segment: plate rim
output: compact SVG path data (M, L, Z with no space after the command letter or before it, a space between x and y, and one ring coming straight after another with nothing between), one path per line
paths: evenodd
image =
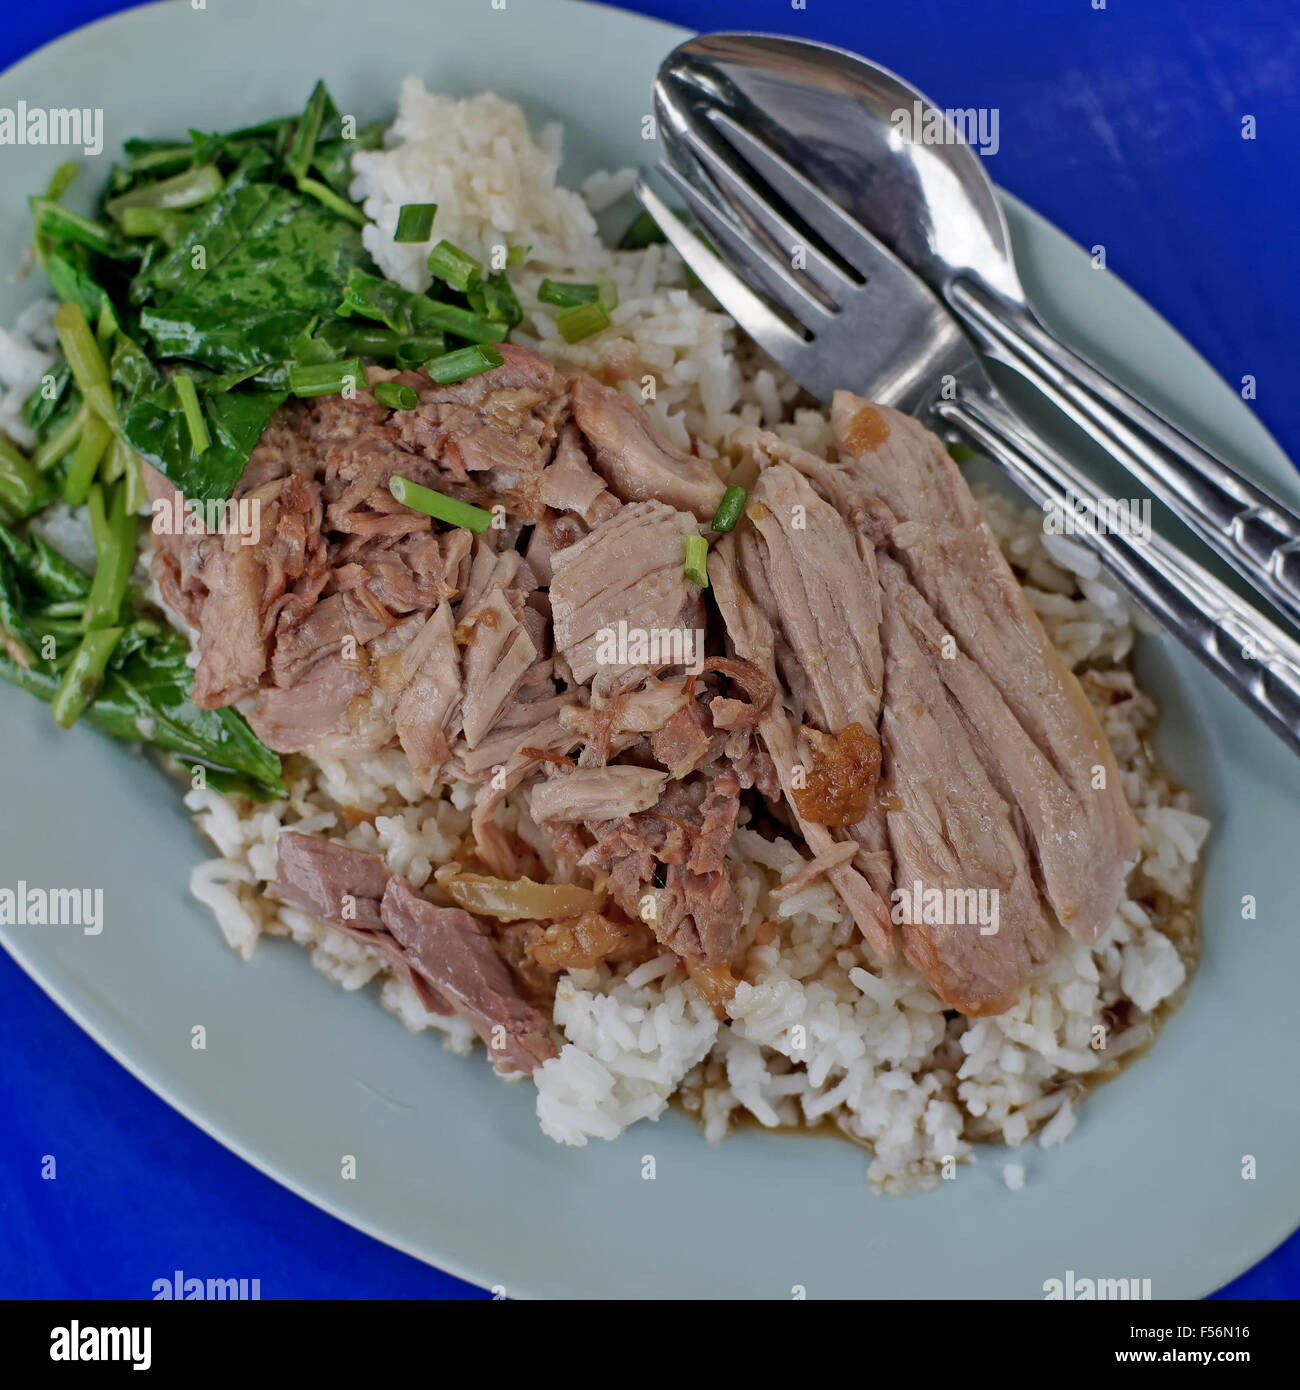
M297 1177L291 1169L262 1154L255 1141L245 1141L220 1122L210 1120L199 1101L190 1101L163 1079L150 1076L147 1057L138 1057L129 1039L115 1038L112 1018L77 1008L52 970L43 968L24 947L24 939L0 928L0 941L9 957L66 1016L133 1077L211 1139L296 1196L382 1244L485 1290L492 1288L487 1271L455 1253L430 1254L368 1216L364 1210L332 1196L325 1187ZM1169 342L1190 353L1234 396L1237 418L1246 419L1289 468L1294 481L1297 468L1259 417L1226 380L1169 320L1112 270L1108 275L1154 319ZM91 21L49 39L0 72L0 79L11 79L64 44L108 27L126 25L151 12L171 8L172 0L145 0ZM696 31L597 0L562 0L565 5L583 4L615 13L624 21L648 28L675 44ZM1087 255L1083 247L1023 199L997 187L998 196L1041 235L1067 244L1080 255ZM1207 1296L1254 1267L1289 1239L1293 1231L1286 1230L1229 1277L1205 1292ZM550 1298L545 1291L512 1282L511 1297ZM1251 472L1259 471L1247 459Z

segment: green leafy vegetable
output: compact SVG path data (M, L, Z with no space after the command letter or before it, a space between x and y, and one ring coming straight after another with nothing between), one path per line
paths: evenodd
M270 392L235 390L202 393L200 400L211 443L201 456L194 453L189 427L171 381L138 398L128 412L124 428L125 439L131 448L163 473L188 499L223 500L229 497L272 414L286 399L287 391Z
M666 242L667 238L654 219L648 212L642 210L628 227L619 243L618 250L640 250L652 245Z

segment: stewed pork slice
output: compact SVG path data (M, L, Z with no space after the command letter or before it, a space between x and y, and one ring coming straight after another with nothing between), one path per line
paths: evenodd
M656 499L704 521L711 520L726 488L707 460L683 452L656 433L644 411L630 397L587 376L579 376L571 383L573 420L591 448L594 467L618 499L628 503Z
M544 617L527 603L537 584L525 560L514 550L496 551L486 535L475 542L475 557L466 591L457 609L456 635L463 648L464 691L461 717L466 743L475 749L514 700L534 664L541 658L546 639Z
M576 424L570 422L561 430L553 459L540 475L538 486L540 499L553 511L574 513L589 525L607 519L620 507L620 502L608 489L604 480L594 471L583 447L582 435Z
M367 392L286 404L272 419L231 497L256 522L256 533L155 530L153 569L166 602L198 632L199 661L193 699L203 709L232 704L271 687L286 691L308 682L331 708L314 712L293 735L294 710L307 711L302 699L267 696L261 724L280 751L311 751L314 738L343 738L374 692L359 685L367 666L364 654L349 672L316 664L336 654L343 639L358 648L415 612L429 617L439 603L459 597L468 579L469 538L466 532L443 531L428 517L395 501L387 486L396 473L467 501L491 505L501 502L512 517L549 517L537 494L569 415L568 381L538 354L506 346L501 367L455 386L437 386L422 372L400 374L421 399L417 410L392 413ZM491 721L503 673L524 648L521 641L477 658L483 700L470 702L469 718L476 735ZM168 480L149 469L148 481L154 501L171 506L177 493ZM616 506L597 480L590 511ZM359 615L353 631L340 635L334 618ZM315 609L334 600L334 612L315 620ZM359 704L339 710L346 687ZM372 382L392 378L392 373L373 368Z
M622 508L580 540L553 556L550 595L555 643L578 684L590 684L602 669L611 689L630 689L654 672L693 659L687 648L703 625L698 590L686 578L684 567L687 538L698 533L698 525L690 515L658 501L642 501Z
M463 909L436 905L420 894L402 877L391 877L381 902L381 917L386 928L404 950L413 968L469 1022L487 1047L494 1065L500 1070L530 1073L558 1052L544 1016L522 998L485 925Z
M650 809L658 800L667 777L666 773L633 765L618 764L602 767L581 767L559 772L533 787L530 796L530 808L534 820L540 823L555 821L576 822L612 820Z
M1022 835L1038 874L1042 891L1061 922L1073 922L1079 934L1099 934L1108 923L1100 918L1110 906L1096 897L1092 846L1076 808L1074 793L1029 737L984 671L960 649L900 566L883 556L879 571L888 606L909 631L947 691L976 752L1003 800L1019 812Z
M751 664L776 685L775 635L767 617L742 584L737 555L737 539L734 533L723 537L711 550L708 567L712 596L724 621L730 646L736 656ZM779 700L772 700L758 717L758 729L786 800L809 850L817 861L840 855L840 844L828 828L800 813L794 769L803 765L790 717ZM888 960L894 951L889 909L877 890L852 864L838 859L826 874L845 904L877 959Z
M584 871L605 873L610 892L626 916L645 921L661 942L688 962L711 968L727 968L736 949L743 915L724 861L739 811L740 781L729 768L712 777L668 782L652 808L606 822L588 822L586 827L595 841L578 862Z
M744 579L764 594L766 615L779 635L778 658L786 687L801 702L805 715L828 733L837 734L848 724L857 724L874 735L879 714L883 670L879 632L881 617L880 591L873 565L862 562L853 535L844 520L791 466L779 463L761 472L746 513L760 539L761 579L747 566Z
M277 878L266 885L265 896L301 909L375 951L412 987L426 1009L445 1016L454 1010L413 967L404 950L383 924L380 907L391 876L381 855L360 851L322 837L282 831L277 844Z
M742 528L738 545L744 582L777 636L776 655L782 678L804 723L797 738L808 781L795 793L804 818L844 829L862 848L856 864L886 900L893 886L882 805L872 783L880 762L877 735L883 673L880 639L881 599L873 546L862 546L843 518L788 462L769 462L760 475L747 514L753 530ZM779 456L781 440L756 432L747 442L747 454L759 463Z
M1034 965L1053 954L1053 929L1041 901L1009 808L995 789L936 670L892 602L896 566L886 557L880 559L887 585L882 626L886 665L882 737L885 776L892 792L886 820L895 873L894 914L900 923L904 952L946 1003L973 1017L1002 1012L1015 1002Z
M1091 887L1065 892L1060 903L1061 923L1078 939L1091 944L1110 922L1139 849L1136 820L1126 801L1115 759L1088 698L1048 639L955 464L940 441L909 417L841 391L834 398L832 421L842 461L868 499L874 499L880 541L895 555L962 651L984 672L1029 738L1072 793L1076 831L1062 843L1048 833L1034 844L1045 877L1070 881L1084 844L1091 853ZM997 756L1004 785L1015 786L996 742L986 750Z
M528 349L504 343L498 346L503 365L453 385L435 386L424 373L373 373L373 378L391 377L416 389L420 402L414 410L397 412L390 423L404 451L429 461L437 476L409 475L453 496L480 505L503 504L510 515L537 521L544 513L539 480L555 454L558 439L569 414L568 381L550 362Z
M393 726L418 782L428 792L440 781L451 754L451 742L459 726L463 692L459 650L456 646L451 604L443 601L409 641L391 654L378 657L371 666L378 684L390 697Z
M427 1008L445 1014L455 1011L467 1019L488 1047L494 1063L502 1070L530 1071L557 1052L545 1018L521 997L487 927L465 910L437 906L415 890L407 880L389 872L382 857L315 836L289 831L279 836L277 878L266 886L267 897L296 906L378 951L415 989Z

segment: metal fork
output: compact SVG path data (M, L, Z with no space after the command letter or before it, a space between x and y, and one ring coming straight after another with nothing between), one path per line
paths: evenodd
M1087 476L1016 417L993 386L966 335L924 283L869 233L824 199L786 162L763 149L747 168L731 149L706 142L691 128L673 127L660 116L660 135L672 163L660 167L727 261L711 251L644 181L638 182L637 195L689 267L758 344L810 392L826 402L841 387L910 413L945 437L968 443L997 462L1038 504L1073 516L1072 500L1095 495ZM1106 570L1165 628L1295 751L1300 754L1300 643L1157 532L1146 539L1118 530L1103 536L1086 536ZM777 198L797 209L800 227L775 205Z

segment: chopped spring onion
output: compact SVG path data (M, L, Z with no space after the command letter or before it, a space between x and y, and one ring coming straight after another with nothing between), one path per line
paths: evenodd
M193 378L188 373L176 372L172 379L174 389L186 422L194 454L201 455L210 447L211 439L198 397Z
M748 495L746 489L735 485L730 485L726 489L715 513L712 523L712 530L723 533L733 531L742 514Z
M501 342L508 335L508 329L505 325L455 305L426 300L419 307L419 327L423 333L431 329L442 331L467 340L472 343L489 344Z
M403 339L397 345L395 359L399 367L411 369L418 368L431 358L441 357L446 351L445 338L440 334Z
M609 314L619 306L619 292L614 282L604 275L598 275L593 278L599 292L598 301Z
M145 207L173 210L193 207L208 201L223 189L224 181L219 169L213 164L207 164L131 190L109 201L105 206L105 212L117 223L127 208Z
M482 279L482 268L481 263L448 241L442 239L432 249L428 258L428 267L436 279L443 281L455 290L465 293Z
M359 356L335 362L292 366L289 375L289 383L292 393L300 397L310 397L339 394L349 390L366 389L367 379L364 366Z
M537 298L541 302L568 308L594 303L600 299L600 288L594 284L557 282L548 278L543 280L537 292Z
M432 203L402 204L399 212L393 240L399 243L417 243L426 241L430 236L438 204Z
M315 179L305 177L298 180L297 185L299 191L310 196L342 217L361 227L366 225L365 215L359 207L336 193L325 184Z
M702 588L708 588L707 562L708 548L707 540L700 535L687 536L684 569L686 579Z
M54 317L54 324L59 341L72 373L88 406L117 432L121 428L114 402L108 367L81 306L72 300L61 304Z
M493 513L444 495L395 474L389 481L389 489L393 497L400 503L453 526L481 534L489 528L493 519Z
M401 344L400 334L378 324L354 323L344 318L328 323L312 341L323 349L324 360L333 360L335 353L343 351L346 355L390 359L395 356ZM305 361L300 349L299 362Z
M431 379L441 385L452 384L472 377L502 365L503 361L501 353L491 346L477 344L435 358L425 364L425 370Z
M600 302L594 302L571 309L558 316L556 325L567 343L574 344L602 331L610 325L610 317L605 307Z
M506 263L507 268L516 268L526 264L531 247L530 245L516 245L508 247Z
M377 384L374 389L374 395L379 404L394 410L410 410L416 408L419 400L417 392L408 385L388 381Z
M32 463L0 434L0 499L20 516L25 517L41 509L51 499L48 481L40 475Z
M63 499L69 506L78 507L85 503L90 486L113 437L110 429L98 416L91 416L86 421L64 480Z
M651 215L643 210L628 227L619 243L618 250L641 250L653 244L666 242L666 236Z
M608 313L618 306L619 300L617 288L607 277L600 276L592 283L557 282L549 279L544 280L538 289L538 300L565 308L574 308L598 302Z
M490 320L513 327L521 321L523 314L518 299L504 274L498 273L485 279L470 292L471 301L474 307L484 313Z
M93 700L103 680L108 663L125 629L114 626L86 632L73 658L63 675L52 701L52 712L55 722L62 728L69 728Z

